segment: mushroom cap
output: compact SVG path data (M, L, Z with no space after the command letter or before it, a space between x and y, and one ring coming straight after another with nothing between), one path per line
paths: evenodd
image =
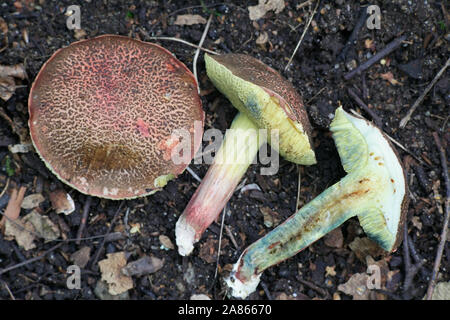
M205 60L208 75L214 84L232 103L237 109L244 113L261 128L271 129L279 129L279 145L278 150L281 155L288 160L300 164L310 165L317 163L310 138L311 126L301 97L291 83L285 79L275 70L253 57L242 54L228 54L212 56L205 54Z
M402 240L402 229L409 203L409 194L406 179L406 175L403 169L401 161L394 147L383 132L370 122L362 118L348 114L340 107L336 112L330 128L332 132L344 169L348 174L346 178L352 179L359 188L354 194L361 193L357 200L357 214L361 225L368 236L382 247L385 251L394 251Z
M33 83L29 97L29 124L32 141L38 153L50 170L61 180L84 194L113 199L135 198L153 193L161 188L171 179L184 171L189 163L175 163L171 157L181 142L172 136L173 130L183 130L190 135L190 161L201 144L204 116L195 78L186 66L165 49L153 43L148 43L117 35L106 35L73 43L67 47L59 50L45 63Z

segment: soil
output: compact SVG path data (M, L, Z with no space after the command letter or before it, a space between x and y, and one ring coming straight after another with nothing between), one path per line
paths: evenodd
M256 5L258 1L224 1L218 4L211 1L142 1L21 0L1 2L0 15L7 23L7 31L2 35L1 65L25 64L28 80L17 80L18 88L8 101L0 100L0 106L16 127L27 129L28 114L27 107L28 93L33 80L45 61L58 49L82 38L89 38L104 34L120 34L147 41L155 41L171 51L192 70L195 48L174 41L150 40L149 36L176 37L198 45L206 24L176 26L174 22L178 14L198 14L207 19L210 13L213 17L203 47L222 53L233 52L250 54L277 70L292 82L302 96L313 127L313 139L318 161L316 165L301 167L281 159L279 173L269 176L260 175L261 165L252 165L245 176L245 184L256 183L262 189L234 193L227 206L217 277L215 277L218 240L221 232L220 218L207 231L190 257L180 257L176 250L165 248L160 241L160 235L166 236L175 244L175 223L199 184L187 170L161 191L149 197L124 201L115 221L111 221L122 202L93 198L83 238L104 235L110 230L123 233L122 239L103 242L100 238L66 242L41 259L0 275L0 299L93 299L106 298L99 291L101 274L94 252L101 248L99 260L105 259L107 253L125 252L129 262L147 255L163 259L164 263L160 270L148 275L133 276L133 287L122 299L188 299L194 294L204 293L213 299L223 299L226 295L222 281L244 248L274 228L265 226L263 212L269 212L282 222L296 210L299 170L301 174L300 207L345 175L329 130L330 116L340 104L347 110L353 109L371 119L349 95L347 89L353 89L382 120L383 130L408 150L397 149L407 171L410 196L407 229L417 254L426 261L408 289L404 290L405 267L403 245L394 253L384 256L372 251L370 256L384 265L383 292L370 297L374 299L423 299L427 288L443 224L442 201L445 190L439 154L431 133L438 132L446 148L448 144L449 71L444 73L417 109L403 130L398 123L448 59L449 24L443 1L370 1L381 8L381 28L372 30L363 25L354 43L346 44L361 14L360 6L370 4L364 1L322 1L289 69L283 71L299 40L314 9L314 3L300 7L301 1L285 1L286 7L279 13L270 11L258 21L250 21L247 6ZM365 256L349 246L357 238L366 238L355 217L346 222L332 235L339 240L321 239L295 256L265 271L257 291L251 295L250 299L353 299L337 288L356 274L367 272ZM0 121L0 190L4 189L9 178L9 188L0 199L0 210L6 208L12 187L21 185L27 188L26 194L42 193L45 199L37 209L57 225L66 239L76 239L87 197L64 185L48 171L34 151L12 154L7 147L21 142L4 116ZM205 129L216 128L224 132L237 112L207 79L201 52L197 65L203 105L206 116ZM37 256L58 243L36 240L34 249L26 250L0 232L0 270ZM73 264L69 256L84 246L91 249L89 264L81 270L81 289L67 289L67 268ZM400 35L408 36L401 46L363 73L347 81L342 77L350 70L367 60ZM62 187L75 199L76 211L69 215L57 215L51 207L48 193ZM66 7L75 4L81 5L81 32L66 29ZM449 281L450 248L446 245L437 281ZM200 178L206 174L208 164L190 165ZM255 43L261 34L269 38L264 44ZM138 232L130 233L132 226L139 226ZM21 217L32 210L22 209ZM346 54L340 55L345 46Z

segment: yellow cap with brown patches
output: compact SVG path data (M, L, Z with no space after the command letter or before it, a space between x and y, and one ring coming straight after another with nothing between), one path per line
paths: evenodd
M205 61L208 76L219 90L232 102L233 106L245 114L261 128L265 128L269 130L278 130L279 138L279 145L278 152L287 160L298 164L309 165L315 164L316 160L310 139L311 127L301 98L293 86L277 72L260 61L250 56L241 54L228 54L215 56L205 55Z

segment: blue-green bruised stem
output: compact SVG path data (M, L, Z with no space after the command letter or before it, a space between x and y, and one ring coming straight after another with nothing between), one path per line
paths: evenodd
M344 178L323 192L278 227L248 247L237 262L227 283L232 290L231 295L243 298L256 289L261 273L266 269L296 254L353 216L357 216L366 234L387 251L392 251L398 243L398 230L403 220L407 205L405 178L401 165L393 149L379 129L362 119L351 116L339 108L332 123L331 128L344 168L348 173Z
M217 218L221 211L232 195L237 185L254 159L260 147L266 140L265 134L260 134L259 130L255 124L243 113L239 113L235 118L226 133L222 144L205 176L177 222L175 231L176 235L176 241L180 255L186 256L190 254L193 249L194 245L213 221Z

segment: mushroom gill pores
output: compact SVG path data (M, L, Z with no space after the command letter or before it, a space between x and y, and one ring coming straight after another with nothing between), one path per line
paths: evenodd
M232 195L236 187L261 146L267 139L254 133L260 128L267 129L268 142L286 159L298 164L311 165L316 163L315 155L310 140L311 127L301 98L292 85L273 69L251 56L239 54L228 54L213 56L205 55L206 68L208 76L213 83L231 102L240 112L236 117L226 134L223 143L218 152L220 155L226 148L229 154L235 155L234 161L218 161L224 158L215 158L207 173L176 224L176 240L180 255L187 255L191 253L194 243L198 241L203 233L216 218ZM272 136L279 137L275 142L270 140ZM231 144L236 139L237 143ZM240 133L235 131L242 129Z
M171 158L171 152L176 149L177 143L171 136L174 129L183 129L189 132L191 140L190 160L200 146L203 129L204 114L198 94L196 80L188 68L168 51L158 45L115 35L107 35L80 41L57 51L42 67L33 84L29 97L29 124L31 137L36 150L47 166L59 179L81 192L90 195L111 199L134 198L154 193L185 169L188 163L174 163Z
M226 280L233 296L243 298L255 290L262 272L266 269L294 255L314 242L352 217L358 216L361 225L367 235L386 251L394 251L401 241L401 231L409 201L405 175L398 156L390 143L382 132L366 120L347 114L342 108L338 108L330 127L344 168L347 174L343 179L327 189L276 228L244 250L241 256L234 266L231 276Z

